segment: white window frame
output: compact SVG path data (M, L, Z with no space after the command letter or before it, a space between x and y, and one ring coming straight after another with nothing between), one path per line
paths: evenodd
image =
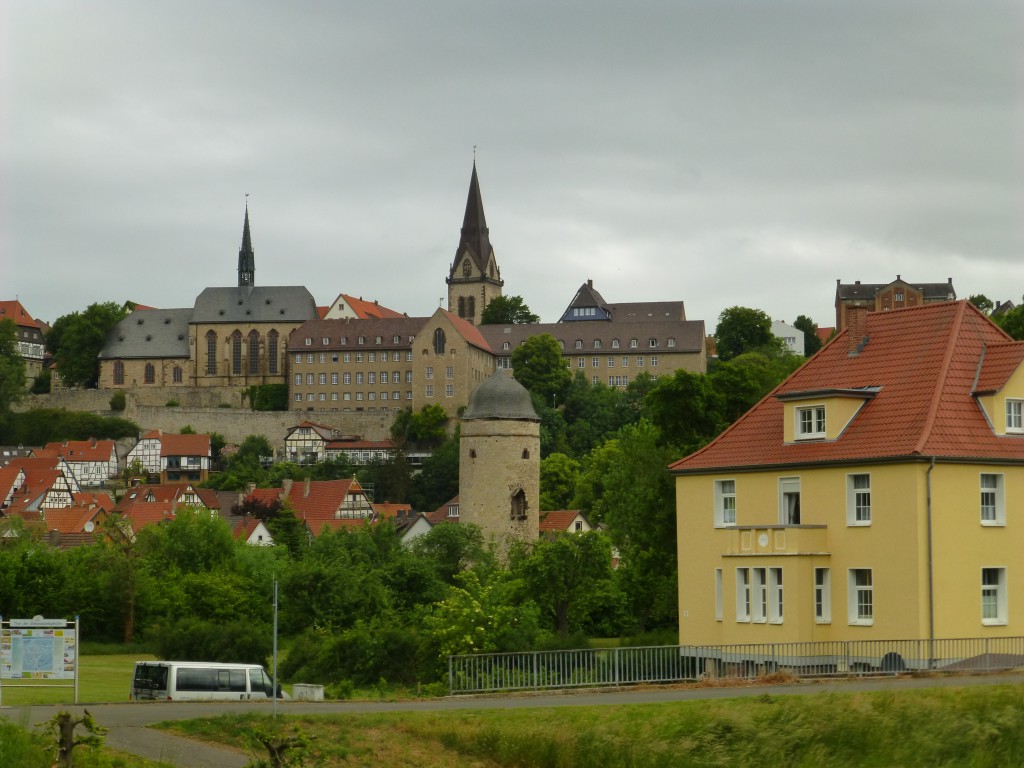
M1005 476L1000 473L981 473L979 478L980 494L979 500L980 510L980 518L982 526L1005 526Z
M795 408L795 435L797 440L823 439L826 435L826 407L822 404L807 406Z
M873 591L873 571L869 568L850 568L848 572L848 624L859 626L870 626L874 624L875 609ZM866 576L866 583L862 577Z
M736 568L736 622L747 623L751 622L751 600L752 596L751 591L750 572L750 568Z
M736 525L736 485L734 479L714 480L714 527L731 527Z
M1007 583L1005 567L986 567L981 569L981 606L982 624L988 626L1002 626L1007 624Z
M784 525L798 525L802 523L801 510L801 483L799 477L784 477L779 479L779 524ZM796 498L795 508L788 501L794 494Z
M782 624L784 616L783 572L781 567L770 567L768 570L768 622L774 624Z
M715 619L722 622L724 613L723 610L723 572L721 568L717 568L714 573L715 593Z
M831 599L830 568L826 567L814 568L814 592L815 622L821 624L831 623Z
M869 473L855 473L846 475L847 483L847 526L868 526L872 523L871 484L871 477Z
M769 610L769 589L767 577L767 569L763 567L751 567L752 595L751 609L753 623L766 623Z

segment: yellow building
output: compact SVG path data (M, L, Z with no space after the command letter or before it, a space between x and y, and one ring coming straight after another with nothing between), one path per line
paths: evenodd
M1019 637L1024 626L1024 454L1024 342L1014 342L967 302L960 301L875 313L853 310L848 328L711 444L672 465L677 491L680 643L687 646L822 641Z

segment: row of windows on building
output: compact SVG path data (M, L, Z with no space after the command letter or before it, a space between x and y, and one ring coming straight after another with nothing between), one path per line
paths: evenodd
M340 393L336 392L327 393L323 392L311 393L293 392L293 402L360 402L367 401L371 402L382 401L399 401L403 399L403 391L394 391L344 392ZM412 392L408 390L404 392L404 400L412 400Z
M981 473L979 477L979 502L980 524L988 526L1002 526L1006 525L1005 476L998 473ZM846 476L846 510L847 526L866 526L872 523L872 497L870 473L855 473ZM733 526L737 524L737 492L735 479L714 480L714 522L717 527ZM800 477L779 478L780 522L785 525L800 525Z
M784 623L784 583L782 567L737 567L735 571L735 614L737 623ZM868 568L852 568L847 570L847 621L850 625L869 626L874 624L875 612L873 569ZM980 577L980 616L984 625L1005 625L1007 621L1007 580L1006 567L982 567ZM814 616L816 623L832 623L832 600L831 569L827 567L814 568ZM722 622L724 615L723 569L715 569L715 619Z
M304 385L311 386L315 384L324 385L337 385L341 384L346 385L376 384L401 383L404 373L400 371L387 372L389 371L371 372L356 371L340 373L336 372L302 373L294 373L293 382L296 387ZM405 371L404 376L405 383L412 383L413 377L413 371Z
M329 356L332 363L362 363L389 362L402 362L403 356L406 362L413 362L413 354L412 350L398 351L389 351L385 350L377 352L348 352L340 353L336 352L304 353L295 353L293 359L295 365L312 364L326 364Z
M372 342L367 341L368 337L359 334L354 340L356 345L361 346L371 343L379 346L385 343L385 337L380 335L374 336ZM398 345L403 343L401 335L392 335L390 344ZM340 335L338 343L341 347L349 345L349 337ZM326 336L321 338L322 347L331 345L331 338ZM312 337L304 337L304 346L312 346L314 341ZM416 336L408 336L405 342L410 345L414 342Z
M616 357L612 356L605 357L607 367L611 368L616 366ZM630 366L630 356L622 355L620 367L626 368ZM650 367L658 367L659 363L658 356L653 355L649 357L649 363ZM582 369L586 368L586 357L577 357L577 368ZM635 362L636 367L644 368L645 356L637 356ZM600 357L595 356L591 358L591 367L596 368L600 367ZM571 367L571 362L567 358L566 363L567 367Z
M123 361L118 360L113 363L113 384L122 386L125 382L125 366ZM143 380L145 384L156 384L156 368L154 364L150 363L146 363L143 370ZM182 367L177 365L172 367L172 383L177 384L183 384L183 371Z

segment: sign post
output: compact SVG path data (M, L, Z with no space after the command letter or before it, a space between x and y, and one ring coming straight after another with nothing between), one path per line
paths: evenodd
M15 684L8 684L8 688L38 687L74 688L74 704L79 701L79 616L72 621L64 619L49 619L39 616L28 619L13 619L5 620L0 615L0 704L2 704L3 680L35 681L72 680L68 684L33 682L22 682Z

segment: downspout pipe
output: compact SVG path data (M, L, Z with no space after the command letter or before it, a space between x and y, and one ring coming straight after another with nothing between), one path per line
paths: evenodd
M926 510L927 532L927 558L928 580L928 610L929 666L931 666L934 660L935 621L934 610L934 574L932 488L931 475L936 465L936 458L932 456L926 475Z

